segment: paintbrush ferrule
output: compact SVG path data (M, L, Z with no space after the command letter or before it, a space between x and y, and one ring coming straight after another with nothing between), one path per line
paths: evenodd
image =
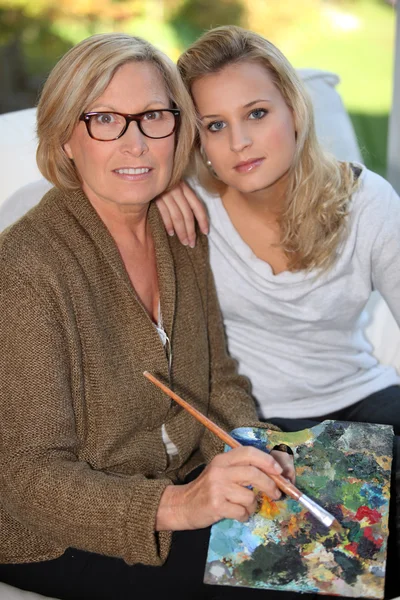
M297 499L301 504L308 509L310 513L314 515L317 520L327 527L331 527L336 518L331 514L309 497L305 494L303 494Z

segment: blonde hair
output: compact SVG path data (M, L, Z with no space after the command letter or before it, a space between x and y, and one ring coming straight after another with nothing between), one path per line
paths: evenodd
M177 134L173 170L168 187L174 186L182 177L193 142L195 131L195 115L192 102L175 65L166 55L145 40L125 34L113 33L95 35L82 41L66 53L52 70L43 88L37 111L37 130L39 141L37 152L37 163L42 174L57 187L64 190L73 190L81 187L81 183L73 162L67 156L63 149L64 144L68 142L79 120L80 115L104 92L118 68L130 62L146 62L156 67L162 76L171 104L182 110Z
M190 92L195 81L209 74L218 72L232 63L254 62L264 67L281 93L288 107L293 111L297 138L295 156L288 175L288 186L286 206L280 220L281 234L281 245L287 257L289 271L319 269L326 270L334 263L336 250L344 234L350 197L357 185L350 165L339 161L322 150L316 138L312 104L295 70L281 52L270 42L256 33L234 26L223 26L208 31L183 53L177 63L186 87ZM201 147L199 134L197 134L191 160L191 171L209 191L219 193L226 187L205 165Z

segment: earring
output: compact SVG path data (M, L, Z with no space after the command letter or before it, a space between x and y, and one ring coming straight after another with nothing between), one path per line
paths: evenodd
M201 157L204 162L204 163L209 170L212 176L216 178L217 179L219 179L214 170L211 162L207 157L204 151L203 147L200 146L200 153Z

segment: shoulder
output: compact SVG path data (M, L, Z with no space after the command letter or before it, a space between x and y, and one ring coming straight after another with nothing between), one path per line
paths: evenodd
M359 179L359 186L354 195L354 201L361 205L365 206L379 204L382 206L382 202L387 205L400 202L399 197L390 183L385 178L361 165L355 165L361 167L361 173Z
M390 183L381 176L364 167L362 169L359 180L359 185L352 198L350 210L352 216L355 221L366 221L371 228L375 230L386 222L388 218L392 216L398 221L400 218L400 198Z
M348 227L348 244L350 249L354 243L366 261L372 253L377 256L386 254L390 248L399 248L400 212L400 198L389 182L379 175L363 167L358 188L353 194L350 203Z
M5 199L0 208L0 230L2 230L16 221L24 215L33 207L38 204L42 197L51 189L52 185L46 179L41 179L28 184L20 188L7 198Z
M53 188L45 194L40 202L14 223L7 227L0 235L0 273L3 278L7 272L18 272L23 276L31 278L47 264L52 262L54 255L51 251L50 243L52 223L61 217L58 202L61 192Z
M170 243L174 256L176 271L178 275L183 272L183 266L190 264L193 273L202 294L206 290L211 272L209 256L209 251L208 236L202 233L196 225L196 243L194 247L182 246L181 242L174 236L170 239Z
M194 248L185 247L185 250L189 257L193 265L198 278L207 277L210 271L209 254L209 247L208 236L202 233L196 223L196 243Z

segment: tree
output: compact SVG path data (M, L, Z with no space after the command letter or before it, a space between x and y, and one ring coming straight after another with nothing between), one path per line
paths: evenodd
M242 0L186 0L176 9L170 20L170 22L175 29L183 47L185 47L194 41L197 37L210 28L228 24L242 25L245 17L245 7Z

